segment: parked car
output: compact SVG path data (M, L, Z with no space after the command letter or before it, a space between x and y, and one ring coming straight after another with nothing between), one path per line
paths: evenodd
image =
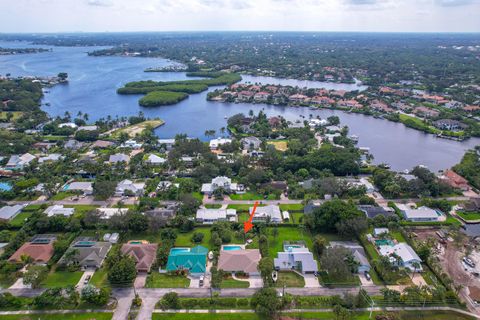
M365 274L365 278L369 281L371 281L371 277L369 273L366 271L365 270L364 276Z
M475 268L475 264L470 258L466 257L464 257L463 260L464 263L468 266L472 268Z
M85 286L87 283L88 285L90 278L91 280L91 275L87 275L87 276L84 281Z
M201 275L199 281L199 285L201 288L204 284L204 275Z

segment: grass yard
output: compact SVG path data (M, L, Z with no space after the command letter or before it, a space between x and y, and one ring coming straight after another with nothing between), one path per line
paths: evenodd
M99 268L101 269L97 269L89 282L89 284L91 284L97 287L98 288L105 287L109 287L110 285L108 280L108 276L107 271L105 268Z
M219 209L223 206L220 204L205 204L205 206L204 204L205 208L210 209Z
M290 222L292 223L299 224L303 223L303 220L304 214L299 212L293 212L295 213L289 212L290 216Z
M154 119L152 120L148 120L129 126L114 131L111 135L113 138L117 138L122 132L126 133L132 138L144 131L148 126L155 128L159 127L164 124L164 121L159 119Z
M75 195L75 193L66 191L68 192L60 191L62 192L59 192L50 198L50 200L55 201L64 200L64 199Z
M49 288L60 287L64 287L70 285L76 286L79 281L83 273L79 271L75 272L61 271L54 271L49 274L42 284L43 287Z
M177 238L175 242L175 246L178 247L191 247L197 245L201 245L208 248L210 247L211 233L210 227L198 227L193 230L187 233L182 233L178 232L177 234ZM196 244L191 241L192 236L195 232L199 232L204 234L204 237L201 243Z
M20 315L1 315L2 320L108 320L112 319L113 314L108 312L103 313L93 313L63 314L42 314Z
M303 214L304 206L303 204L280 204L279 206L281 211L289 211L290 213L293 212L297 211L298 212L302 212Z
M289 287L304 287L305 285L305 281L303 277L292 271L282 271L278 272L278 279L275 285L280 288L284 286Z
M203 195L199 192L193 192L191 195L196 199L202 202L203 200Z
M283 152L287 150L288 148L288 144L286 140L277 140L275 141L267 141L267 144L272 145L274 146L276 150Z
M480 220L480 212L469 212L457 211L456 214L465 220L469 221L474 220Z
M163 274L156 272L152 272L147 276L145 288L186 288L190 285L190 280L184 276L168 274Z
M75 214L80 214L80 215L94 210L100 206L92 205L65 205L65 207L70 208L74 208L75 210Z
M23 112L19 111L3 111L1 112L0 113L0 120L6 120L10 113L11 119L12 120L14 121L20 118L23 114Z
M277 200L280 198L275 194L269 194L266 199L263 195L253 192L245 192L247 193L239 194L234 194L230 195L230 198L233 200L252 200L250 201L257 200Z
M401 232L397 231L390 231L389 233L393 239L397 240L399 242L407 242L405 238L404 237Z
M22 227L26 219L30 217L32 213L33 212L21 212L14 217L9 223L11 227L18 228Z
M226 278L222 279L221 288L248 288L249 286L249 282L245 281L240 281L233 279L230 275Z

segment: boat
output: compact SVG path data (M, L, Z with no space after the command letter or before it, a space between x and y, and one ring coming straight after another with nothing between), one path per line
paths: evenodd
M278 279L278 275L277 271L273 271L272 274L272 279L275 283Z
M228 119L228 117L226 116L224 116L224 119Z

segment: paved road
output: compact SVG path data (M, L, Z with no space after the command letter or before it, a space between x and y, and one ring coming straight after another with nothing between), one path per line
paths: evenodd
M128 314L130 310L131 304L134 297L134 290L130 288L126 289L114 289L113 294L117 300L117 306L115 310L113 315L112 320L124 320L128 319ZM137 319L143 319L142 317Z

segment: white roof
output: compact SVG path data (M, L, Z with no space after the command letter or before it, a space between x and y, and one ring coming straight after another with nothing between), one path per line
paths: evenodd
M175 143L175 139L158 139L158 143L161 145L162 144L173 144Z
M234 209L198 209L196 214L196 218L198 219L205 220L212 220L227 219L227 217L236 216L236 210Z
M101 215L102 218L107 219L115 215L123 214L127 212L128 210L128 208L97 208L97 212Z
M421 261L420 257L415 252L412 247L405 243L399 243L393 246L386 245L382 246L379 247L380 254L384 256L389 256L393 254L394 253L400 257L404 263L407 263L415 261Z
M98 129L98 126L94 125L89 125L85 126L80 126L78 129L78 131L84 130L85 131L94 131Z
M231 143L232 141L231 139L225 138L219 138L215 139L212 139L209 144L210 146L215 148L223 144Z
M72 190L89 191L93 191L93 189L92 182L73 182L69 184L68 190Z
M62 155L57 153L53 153L55 154L50 154L46 156L39 158L39 163L42 163L46 161L57 161L61 159L62 159Z
M167 161L166 159L161 157L154 154L150 154L147 161L151 163L160 164L165 163Z
M277 222L282 221L282 217L281 212L279 207L275 205L270 205L262 207L257 207L256 211L253 218L254 220L256 216L258 218L263 218L270 217L272 221L276 221ZM251 214L253 210L253 206L249 208L249 213Z
M5 206L1 208L0 209L0 219L9 220L11 219L19 213L25 206L26 205L16 205L12 206Z
M421 218L426 219L433 219L438 218L438 212L433 209L423 206L422 207L415 209L407 209L403 210L406 219L417 219Z
M387 228L374 228L374 235L378 235L386 233L389 233L389 229Z
M56 215L60 215L69 216L73 214L74 212L74 208L67 208L62 205L54 205L49 207L43 212L46 214L50 217Z
M68 127L73 128L77 128L77 125L76 124L71 122L66 122L68 123L62 123L58 125L59 128Z
M128 155L120 153L116 153L118 154L110 155L109 160L110 163L123 162L129 162L130 158Z

